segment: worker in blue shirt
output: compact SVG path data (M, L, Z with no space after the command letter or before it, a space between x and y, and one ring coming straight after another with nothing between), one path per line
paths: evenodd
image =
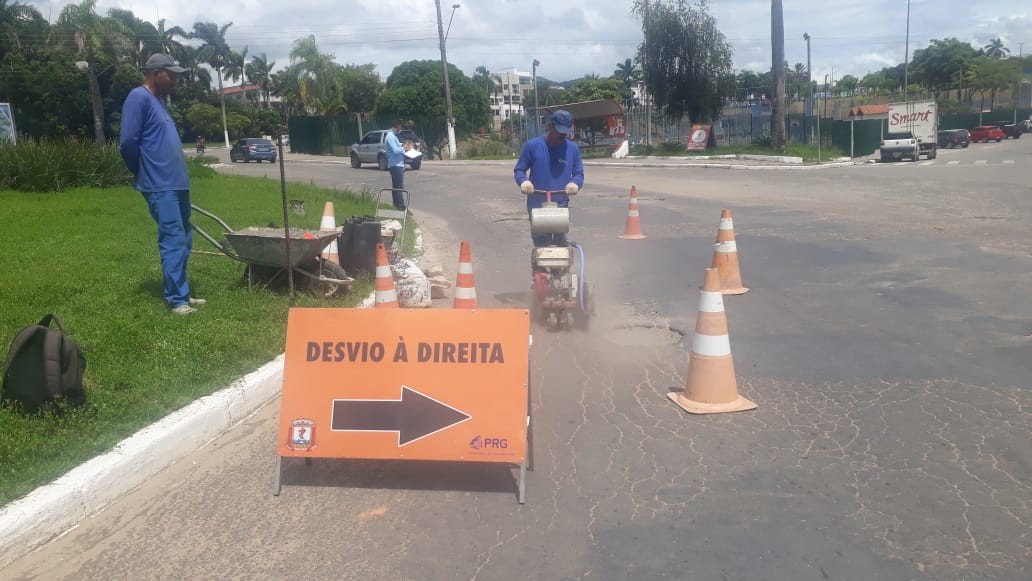
M402 120L395 120L384 142L388 168L392 181L392 192L393 204L397 210L406 210L403 192L404 188L404 182L405 160L404 149L398 138L398 134L402 128Z
M584 184L584 168L578 145L574 141L573 116L566 110L557 110L551 114L545 135L534 138L525 143L514 169L514 177L521 190L527 197L527 206L528 216L532 209L541 207L547 196L540 191L556 191L550 198L561 207L568 207L570 195L575 195ZM552 236L547 234L537 235L531 234L535 247L544 246L550 242Z
M147 202L150 213L158 227L158 246L163 277L163 291L164 299L175 315L188 315L197 311L194 307L205 304L205 299L192 298L186 272L188 259L192 248L192 228L190 224L189 181L182 144L174 122L162 99L174 89L179 74L187 70L176 63L168 54L155 54L150 57L144 66L145 80L143 85L132 90L123 104L121 120L120 152L127 167L135 178L135 186Z

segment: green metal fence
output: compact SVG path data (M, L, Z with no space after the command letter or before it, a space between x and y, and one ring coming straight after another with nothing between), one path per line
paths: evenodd
M852 157L865 157L878 151L883 134L887 131L888 119L874 120L865 119L854 121L834 121L832 125L832 143L848 155L852 151ZM1014 109L993 111L992 112L941 116L939 122L939 130L956 129L970 129L979 125L999 121L1014 122ZM1018 121L1031 118L1032 109L1019 109L1017 116ZM823 121L821 127L826 127Z

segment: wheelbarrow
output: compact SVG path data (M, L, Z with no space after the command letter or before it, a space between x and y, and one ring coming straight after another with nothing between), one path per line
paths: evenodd
M292 264L294 273L300 275L304 281L303 288L315 294L327 297L338 296L347 290L354 281L340 266L321 257L322 251L338 237L338 232L311 231L297 228L290 228L290 258L288 262L284 228L260 227L251 227L235 230L219 217L195 205L191 205L192 210L215 221L223 228L228 244L223 243L195 224L191 224L194 230L226 256L247 265L244 275L249 284L256 280L265 280L266 287L273 282Z

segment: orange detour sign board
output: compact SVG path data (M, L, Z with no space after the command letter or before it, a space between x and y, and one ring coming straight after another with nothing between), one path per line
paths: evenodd
M497 462L524 465L527 446L528 406L529 313L525 310L505 309L462 310L352 309L291 309L289 314L277 452L281 457L396 459Z

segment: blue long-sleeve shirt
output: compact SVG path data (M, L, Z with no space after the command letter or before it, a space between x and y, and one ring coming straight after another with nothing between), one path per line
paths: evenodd
M394 130L390 130L384 141L388 167L394 167L399 166L404 167L404 149L399 140Z
M146 88L142 86L131 91L124 102L122 110L120 140L120 152L127 167L136 179L136 189L142 192L181 191L189 190L189 181L183 147L174 122L164 104Z
M572 182L580 188L584 182L584 168L579 149L576 143L568 139L555 148L548 146L545 136L540 136L525 143L514 169L514 177L517 185L528 179L534 184L535 189L552 191L565 190L566 185Z

